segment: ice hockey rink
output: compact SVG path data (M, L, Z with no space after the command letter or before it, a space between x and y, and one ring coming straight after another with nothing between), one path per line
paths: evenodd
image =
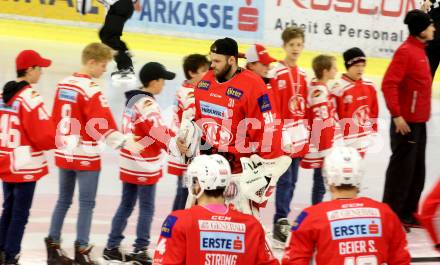
M69 42L65 40L52 40L32 39L26 35L10 37L3 28L0 35L0 85L15 78L14 64L15 54L24 49L35 49L43 56L53 60L52 66L44 71L41 81L36 87L42 94L48 107L51 109L56 83L79 68L81 48L85 45L81 42ZM43 239L47 236L51 214L57 198L58 186L57 170L53 165L53 155L49 151L47 155L50 161L50 174L38 182L30 218L26 230L23 242L21 263L27 265L46 264L46 255ZM95 245L94 256L99 258L108 236L112 217L118 205L122 186L118 174L118 156L114 150L106 149L103 155L103 162L90 242ZM366 173L361 194L381 201L386 168L390 153L388 132L389 128L389 116L380 91L378 95L381 102L380 117L380 134L374 147L367 155L365 162ZM170 120L175 91L184 78L181 68L182 56L177 53L160 52L160 49L150 51L135 48L133 52L136 71L148 61L158 61L177 74L177 78L166 83L165 89L158 99L166 117ZM436 95L433 99L432 117L428 125L427 166L427 176L424 195L428 192L440 175L440 100L439 96L440 84L435 82ZM156 209L151 233L152 239L151 250L153 250L159 234L162 221L170 211L176 188L176 176L165 175L158 184L156 195ZM120 122L125 99L124 92L137 86L113 86L108 75L114 70L115 65L111 63L105 76L99 81L109 102L116 119ZM289 219L293 220L302 208L311 204L312 171L301 169L292 204L293 211ZM408 235L409 248L413 257L440 255L433 250L425 232L420 229L414 229ZM78 210L77 196L69 212L63 228L63 246L71 257L73 255L73 242L75 238L75 227ZM126 238L123 242L124 248L129 249L134 240L137 212L133 213L126 231ZM262 210L262 221L271 232L274 203L272 198L267 208ZM207 46L199 45L200 49L191 52L208 53ZM380 84L380 76L369 76L376 84ZM281 252L277 251L276 255L281 256ZM416 263L420 264L436 264L434 263ZM90 41L97 41L96 37ZM140 47L138 42L135 47Z

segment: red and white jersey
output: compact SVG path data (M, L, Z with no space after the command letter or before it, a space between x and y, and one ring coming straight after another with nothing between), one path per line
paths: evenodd
M173 131L177 132L183 119L193 120L195 112L195 104L194 91L195 85L191 84L187 81L184 81L182 85L178 89L176 93L176 112L174 118L174 122L172 126ZM175 161L172 156L169 156L168 165L168 173L174 175L178 176L182 176L186 170L187 166L183 161Z
M248 70L239 69L235 75L228 81L221 83L217 81L212 70L208 72L198 84L195 90L195 101L196 109L195 120L203 132L203 139L212 147L208 152L218 152L225 153L226 158L230 161L233 173L241 172L240 157L247 157L255 153L265 158L271 158L278 157L283 154L281 147L281 135L280 124L273 118L277 116L272 104L273 100L261 77Z
M365 152L368 146L372 144L372 135L377 133L378 129L377 119L379 110L375 86L372 82L362 79L355 81L344 75L341 77L330 90L333 95L335 95L336 103L336 109L338 116L340 125L343 131L344 141L346 145L358 149L361 153Z
M194 119L195 107L195 102L194 93L195 85L191 84L186 81L179 87L179 88L176 93L177 107L178 107L177 111L177 115L179 124L179 126L183 118L187 119L192 120ZM186 114L184 118L183 116L184 112Z
M309 151L301 162L301 167L306 168L322 168L324 157L330 152L335 140L339 137L335 112L335 105L333 97L330 93L326 84L314 80L310 83L308 101L309 107L309 124L311 129L309 145Z
M57 134L62 135L75 135L80 137L80 143L78 147L73 150L66 151L58 149L55 153L55 157L56 165L61 168L76 170L100 170L100 146L98 146L98 141L102 141L111 134L118 130L106 99L102 93L99 85L92 80L90 76L76 73L61 81L57 86L52 113L54 121L57 126Z
M428 232L437 250L440 251L440 179L436 185L426 198L424 202L421 207L421 211L419 215L418 214L418 219L422 225Z
M0 98L0 154L2 158L2 162L0 165L0 178L6 182L30 182L37 181L48 173L47 162L43 150L48 150L56 148L55 141L55 126L47 111L42 98L37 91L33 89L30 85L26 85L18 92L5 104L1 95ZM19 169L15 169L13 165L13 150L20 146L30 146L32 156L30 161Z
M255 217L227 208L223 206L222 212L218 211L213 211L214 206L219 209L219 205L207 206L193 206L191 209L175 211L170 214L164 222L161 230L161 234L154 254L153 265L227 265L275 265L279 264L278 260L274 257L270 249L266 243L264 229Z
M146 92L139 90L133 90L126 93L129 103L126 109L123 118L123 133L126 134L132 133L136 138L142 139L141 143L146 146L139 154L134 154L123 148L120 151L120 179L125 182L140 185L151 185L157 183L162 174L163 157L162 150L167 150L170 140L175 134L169 128L165 126L161 114L159 105L152 95ZM135 101L133 103L129 102L131 98Z
M297 218L293 224L290 239L282 259L282 265L309 265L315 255L315 264L320 265L374 264L405 265L410 265L410 256L407 249L406 235L398 218L387 205L368 198L357 198L355 199L344 199L325 202L305 209Z
M286 151L292 158L297 157L302 157L308 152L309 131L307 127L308 120L307 115L307 100L308 94L306 76L306 72L298 66L292 67L288 67L285 63L280 61L275 66L271 71L271 75L273 76L272 87L276 98L276 102L279 109L281 119L283 120L283 139L284 145L292 144L293 150Z

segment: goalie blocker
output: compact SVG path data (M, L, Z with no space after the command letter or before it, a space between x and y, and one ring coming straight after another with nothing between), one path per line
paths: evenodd
M291 162L291 158L287 156L281 156L277 158L269 159L265 159L256 154L254 154L249 157L242 157L240 160L243 172L237 174L233 174L231 183L226 191L226 196L231 204L239 211L259 217L259 208L265 206L268 199L274 191L276 184L281 175L287 170ZM183 120L178 133L178 137L184 140L187 145L188 149L181 161L183 160L187 161L191 158L200 154L200 142L202 131L194 121ZM190 194L187 201L186 208L190 207L195 204L195 199ZM192 184L187 181L187 185Z

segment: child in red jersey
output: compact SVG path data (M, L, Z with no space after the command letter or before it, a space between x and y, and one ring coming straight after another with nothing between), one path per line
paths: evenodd
M281 36L285 53L284 60L276 62L270 74L273 80L271 83L273 92L275 96L280 118L283 124L282 135L282 145L285 153L292 158L292 163L286 172L281 176L276 185L275 203L276 211L273 220L273 238L283 246L287 239L290 226L287 219L290 212L290 207L297 181L299 165L302 158L308 151L309 133L307 126L307 94L308 96L306 76L305 70L298 66L298 60L304 48L305 38L304 30L297 27L287 27L283 32Z
M190 120L194 120L195 108L194 90L198 82L199 82L209 69L209 62L206 56L201 54L192 54L184 57L183 68L186 79L177 90L176 95L176 100L177 108L173 126L174 126L176 130L180 127L183 119ZM186 170L187 165L185 160L182 156L179 161L175 161L174 156L170 156L168 162L168 173L177 176L177 190L173 205L173 210L184 209L188 195L188 191L183 182L183 175Z
M21 243L29 216L37 181L49 173L44 151L56 148L55 143L55 126L47 111L42 97L31 85L38 83L42 72L42 68L51 66L51 61L42 57L36 52L32 50L23 50L16 58L17 80L7 82L4 87L0 99L0 155L2 155L0 177L3 183L3 209L0 221L0 264L18 264L19 255L21 248ZM28 160L18 169L15 165L17 150L28 146Z
M334 100L328 89L327 85L328 81L334 79L337 73L336 58L332 56L324 55L319 55L313 59L312 65L316 78L311 81L309 88L309 95L308 99L309 111L309 125L311 130L309 151L305 156L301 163L301 168L314 168L312 195L312 204L314 205L322 201L325 191L324 183L321 170L324 158L332 149L336 136L336 122Z
M375 86L372 82L363 77L366 64L366 59L365 55L361 49L355 47L347 50L343 54L345 63L346 71L330 90L335 97L336 101L336 110L341 127L343 131L344 141L344 145L356 148L363 158L367 149L372 143L371 137L378 132L378 128L377 119L379 110Z

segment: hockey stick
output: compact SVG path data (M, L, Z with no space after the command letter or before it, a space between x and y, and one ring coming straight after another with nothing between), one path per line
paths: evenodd
M411 262L435 262L440 261L440 257L412 257L411 260Z

